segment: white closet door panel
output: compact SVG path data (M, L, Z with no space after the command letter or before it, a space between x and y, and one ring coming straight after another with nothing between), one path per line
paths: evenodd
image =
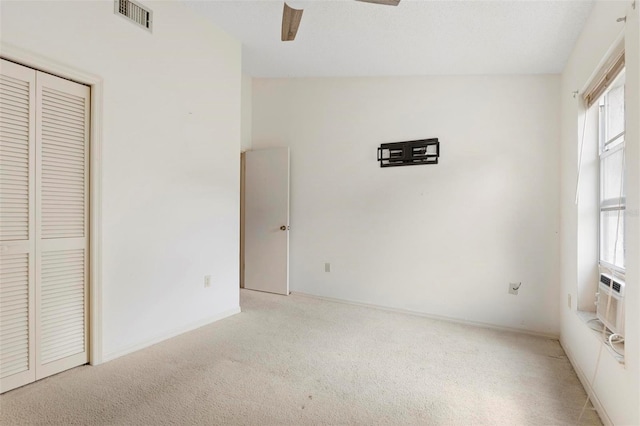
M49 106L40 112L41 142L41 236L44 239L84 237L86 228L86 191L87 187L86 170L87 163L86 142L88 122L88 88L65 81L61 84L48 78L42 84L40 93L43 105Z
M0 59L0 393L34 381L36 376L35 311L35 216L35 148L36 72L31 69Z
M33 208L30 197L32 192L31 170L32 166L33 126L35 91L35 71L17 65L3 60L0 75L0 241L28 241L30 237L29 233L30 213Z
M39 286L36 295L38 318L36 331L38 345L36 378L44 377L87 362L88 255L88 172L89 88L48 74L37 73L37 96L40 107L37 116L36 161L38 165L37 188L37 236L39 251L37 274Z
M84 309L85 305L85 262L84 249L74 250L51 251L43 253L41 271L41 317L43 326L40 333L41 353L41 360L43 364L85 351Z

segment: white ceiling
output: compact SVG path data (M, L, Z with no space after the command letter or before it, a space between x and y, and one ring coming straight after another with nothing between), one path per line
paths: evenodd
M304 12L296 41L280 42L283 1L265 0L206 1L184 1L199 14L241 41L243 45L243 72L255 77L367 76L560 73L592 7L593 1L546 0L472 1L401 0L398 7L378 5L349 0L292 0L287 3L294 8L303 8Z

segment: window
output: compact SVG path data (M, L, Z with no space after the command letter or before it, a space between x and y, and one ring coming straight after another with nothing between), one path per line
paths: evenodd
M584 104L584 118L578 122L582 131L579 148L579 169L576 202L578 211L577 246L578 272L577 276L578 316L602 339L610 354L619 362L624 363L625 310L624 306L626 257L625 252L625 215L626 211L625 158L625 62L624 44L613 47L612 53L597 73L583 94Z
M599 260L600 266L617 272L624 273L625 267L625 210L626 206L624 174L625 164L625 122L624 118L625 102L624 94L625 72L623 68L613 82L608 87L599 101L599 137L600 187L599 248Z

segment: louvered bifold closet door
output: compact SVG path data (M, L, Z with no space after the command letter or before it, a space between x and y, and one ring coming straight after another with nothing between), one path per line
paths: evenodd
M37 338L37 379L86 363L88 359L88 326L87 322L88 294L88 151L90 88L85 86L38 71L36 92L38 108L36 118L36 202L38 206L36 217L36 236L38 243L36 305L38 309L36 332Z
M35 214L35 133L36 71L1 59L0 66L0 392L4 392L35 380L35 243L35 229L33 225Z

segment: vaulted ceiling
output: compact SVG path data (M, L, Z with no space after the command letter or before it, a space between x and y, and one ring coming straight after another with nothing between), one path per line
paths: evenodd
M373 4L350 0L294 0L287 2L291 7L305 9L295 41L285 42L280 41L283 1L264 0L258 1L184 1L200 15L241 41L243 45L243 71L255 77L370 76L487 74L529 74L561 72L593 5L593 0L570 1L566 0L453 1L402 0L397 7Z

